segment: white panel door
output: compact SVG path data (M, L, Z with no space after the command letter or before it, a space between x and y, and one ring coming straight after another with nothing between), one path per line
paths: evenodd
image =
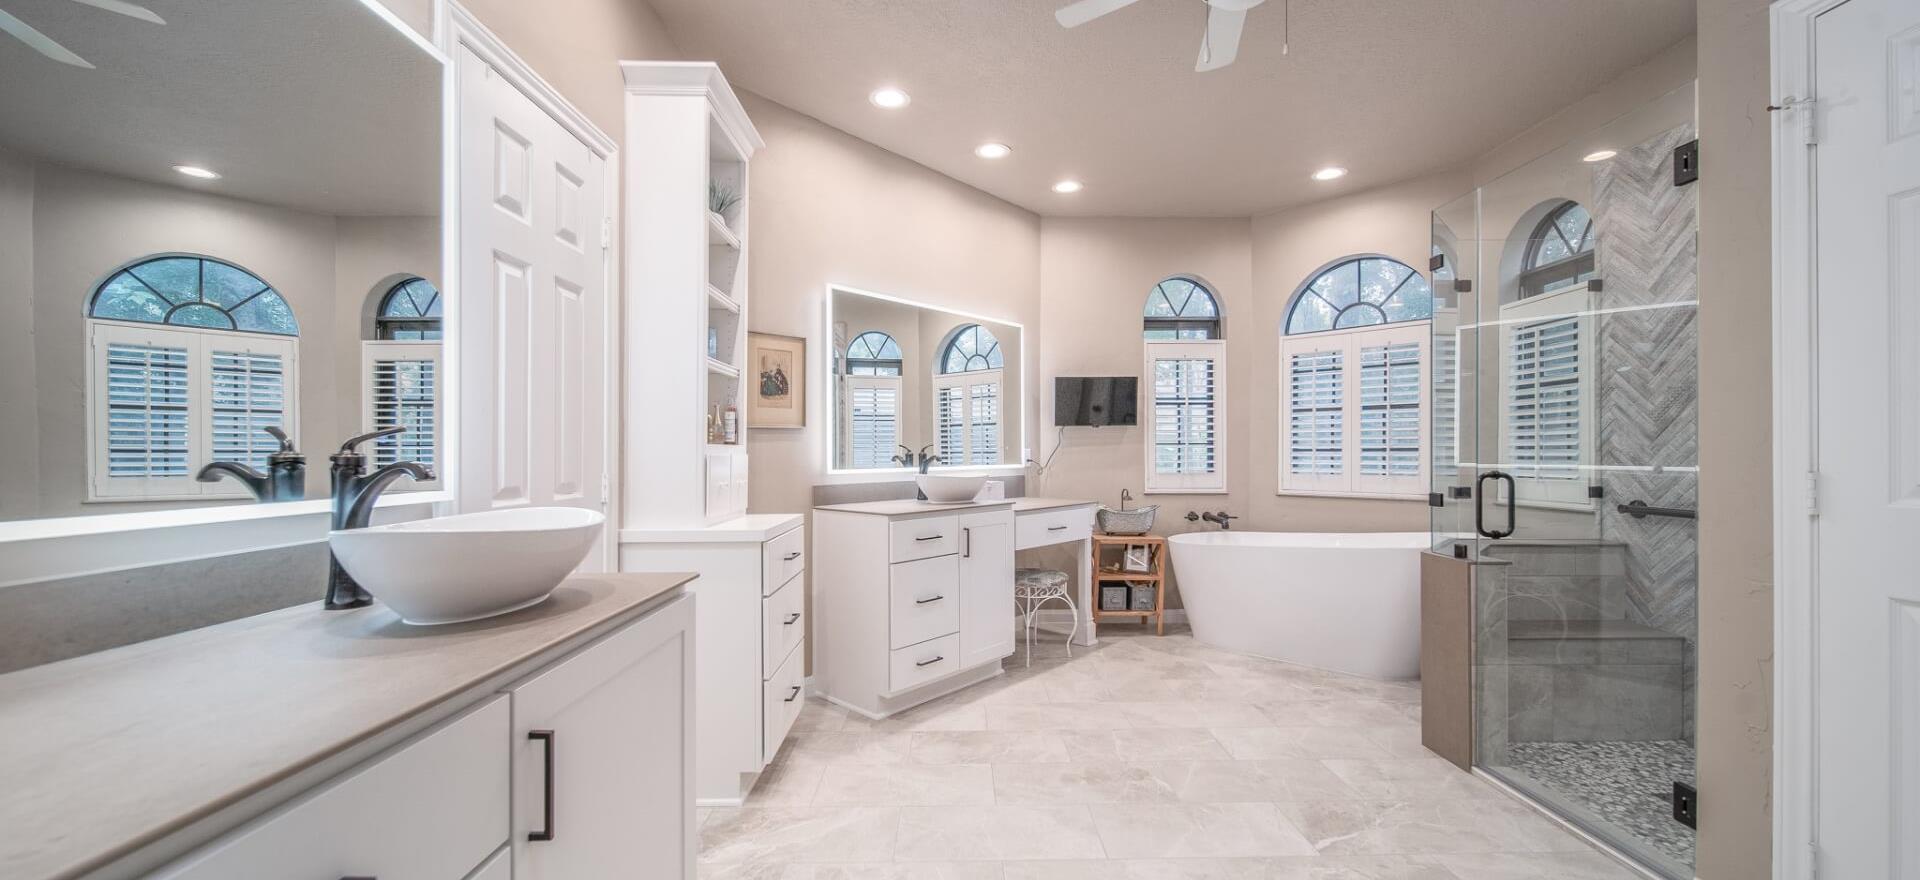
M458 55L459 119L460 284L458 288L460 406L458 507L462 512L528 505L581 507L604 511L606 387L609 364L604 342L606 245L602 236L605 161L464 45ZM604 547L583 564L584 571L605 569Z
M1014 652L1015 644L1015 606L1013 596L1015 525L1011 512L961 516L961 550L959 564L960 617L960 666L965 667L1000 659Z
M1816 266L1819 510L1817 533L1816 815L1819 876L1839 878L1920 878L1920 638L1920 442L1920 4L1907 0L1850 0L1816 19Z

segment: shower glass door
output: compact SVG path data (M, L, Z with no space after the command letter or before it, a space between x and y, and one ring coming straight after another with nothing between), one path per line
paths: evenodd
M1666 877L1692 878L1693 830L1685 820L1691 803L1697 591L1695 194L1674 176L1675 151L1695 139L1691 86L1654 101L1484 185L1434 212L1435 291L1451 290L1434 319L1434 544L1444 554L1462 546L1475 567L1475 763L1480 769Z

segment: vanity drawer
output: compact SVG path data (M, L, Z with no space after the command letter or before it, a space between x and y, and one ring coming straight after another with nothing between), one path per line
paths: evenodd
M270 880L357 876L444 878L464 877L506 841L509 833L510 700L505 695L345 775L314 794L233 833L155 875L166 880Z
M1020 514L1016 520L1016 548L1023 549L1086 539L1091 535L1093 517L1090 510L1082 508L1035 512Z
M889 685L891 692L897 693L945 676L959 670L960 636L956 633L911 646L891 651Z
M795 650L763 685L763 727L762 760L771 762L804 706L803 678L804 674L803 650Z
M804 615L805 594L803 580L796 576L771 596L763 599L763 679L771 679L776 671L802 641L809 625Z
M959 516L936 516L902 520L890 523L889 528L891 550L890 561L897 563L956 553L959 546Z
M763 572L762 581L763 595L771 595L782 588L796 575L805 570L805 526L800 526L766 541L763 545Z
M957 557L947 556L894 564L889 567L890 647L896 649L959 632L959 566Z

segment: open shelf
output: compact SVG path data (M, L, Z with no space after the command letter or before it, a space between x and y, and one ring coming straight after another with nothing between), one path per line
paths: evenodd
M718 288L709 283L707 290L710 306L735 314L739 314L741 310L740 304Z
M707 214L708 238L710 246L722 246L732 249L737 250L742 246L739 237L727 225L724 219L709 210Z
M707 361L707 368L710 373L721 375L731 378L738 378L740 374L740 367L709 357Z

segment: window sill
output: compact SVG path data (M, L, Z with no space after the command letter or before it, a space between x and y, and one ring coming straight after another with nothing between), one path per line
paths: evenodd
M1429 497L1423 494L1377 494L1327 491L1287 490L1277 490L1274 494L1278 497L1302 497L1403 502L1411 501L1425 504Z
M1163 489L1144 489L1142 495L1156 495L1177 496L1181 495L1200 496L1220 496L1232 494L1230 490L1224 489L1188 489L1167 488Z

